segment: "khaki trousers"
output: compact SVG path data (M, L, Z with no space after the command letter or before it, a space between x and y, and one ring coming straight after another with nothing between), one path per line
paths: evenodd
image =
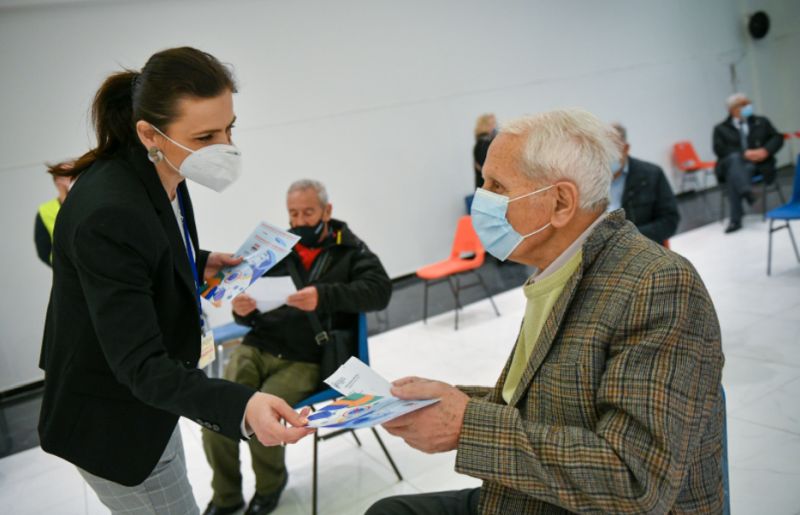
M291 406L317 391L319 384L319 364L284 360L250 345L240 345L233 352L225 369L224 378L282 398ZM219 507L229 507L243 502L242 487L239 453L239 443L217 433L203 429L202 434L205 453L213 472L212 484L213 494L212 502ZM277 491L287 478L285 463L285 449L281 446L264 447L254 436L248 442L252 458L252 466L256 480L256 493L263 495Z

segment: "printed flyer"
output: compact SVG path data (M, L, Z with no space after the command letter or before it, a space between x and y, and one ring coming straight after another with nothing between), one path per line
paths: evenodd
M208 281L201 292L201 296L217 305L224 301L228 301L246 289L266 272L288 255L294 245L299 241L299 237L265 222L261 222L234 254L238 257L243 257L243 261L238 265L224 268Z
M308 426L313 427L357 429L374 426L438 402L440 399L412 400L403 400L390 395L391 384L358 359L353 356L324 382L346 396L327 405L308 416Z

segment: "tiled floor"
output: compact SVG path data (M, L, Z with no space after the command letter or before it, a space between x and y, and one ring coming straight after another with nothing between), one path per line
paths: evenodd
M672 249L690 259L702 275L715 302L721 321L726 362L723 380L728 396L729 451L732 511L737 514L763 513L773 515L800 514L800 363L800 265L795 261L786 232L776 234L772 277L766 277L766 226L758 216L749 216L742 231L723 236L723 224L714 223L672 238ZM453 312L437 315L424 324L418 322L371 337L372 367L389 379L411 374L436 378L455 383L492 384L507 357L524 310L523 297L518 287L495 297L502 316L496 318L486 300L472 304L463 309L461 329L453 331ZM406 480L398 482L369 431L360 430L362 449L347 435L320 444L320 513L360 514L375 500L391 494L459 488L478 484L477 480L453 472L454 454L426 455L406 447L403 442L383 432L384 439ZM38 513L79 514L107 513L70 465L35 448L0 459L0 511L20 515ZM288 449L290 480L276 514L310 513L311 443L308 439ZM201 447L199 429L191 422L181 421L189 473L198 503L204 507L210 497L210 473ZM254 486L252 472L245 473L245 496L251 496ZM243 452L244 468L249 471L247 452ZM800 225L794 228L800 237Z

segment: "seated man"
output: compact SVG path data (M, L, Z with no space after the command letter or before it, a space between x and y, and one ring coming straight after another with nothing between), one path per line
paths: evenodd
M241 294L232 301L236 323L252 327L241 345L233 351L224 374L225 379L241 383L283 398L291 406L319 389L321 348L317 343L307 312L315 311L326 329L355 329L358 313L386 308L391 295L392 285L379 259L343 222L331 218L332 210L324 185L316 181L302 180L291 184L287 196L287 205L292 231L302 238L291 254L271 271L268 275L289 275L291 265L308 285L289 297L286 306L264 313L258 312L254 298ZM213 470L213 497L204 513L216 515L234 513L243 507L238 443L213 432L203 430L203 441L207 459ZM261 515L274 510L288 478L284 460L284 447L265 447L252 438L249 443L256 480L256 492L245 513Z
M620 124L612 124L619 137L621 146L621 158L612 168L613 178L611 183L609 212L623 207L625 213L625 217L635 225L643 235L660 244L675 234L680 218L675 197L662 169L656 165L629 156L630 146L627 139L627 130Z
M752 104L744 94L737 93L730 96L727 100L729 115L724 121L715 126L713 133L713 149L718 159L715 171L719 184L727 183L727 190L730 206L730 221L724 233L731 233L742 228L741 222L743 214L742 198L751 205L756 201L751 189L751 178L756 175L762 175L767 184L771 184L775 179L775 155L783 146L783 138L766 117L754 115Z
M386 429L424 452L456 451L455 471L484 480L481 488L389 498L372 505L367 514L432 513L554 514L569 513L721 513L723 495L721 466L723 409L720 386L723 361L719 326L712 302L698 274L688 261L643 237L619 211L605 214L611 175L610 164L620 157L612 129L587 112L569 109L525 117L506 124L492 144L484 169L485 187L476 192L472 221L488 252L538 269L522 288L528 302L518 340L494 388L456 387L428 379L406 378L395 382L392 393L402 398L439 398L441 402L383 424Z

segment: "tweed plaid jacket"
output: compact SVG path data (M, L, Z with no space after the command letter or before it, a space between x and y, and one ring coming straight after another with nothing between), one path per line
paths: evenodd
M582 265L568 282L545 323L511 404L503 402L502 391L511 356L494 388L460 387L472 397L466 410L456 458L456 471L483 479L479 505L481 513L506 514L621 513L722 513L721 443L724 408L719 390L723 363L719 325L712 302L698 274L688 261L641 236L619 209L599 224L584 243Z

